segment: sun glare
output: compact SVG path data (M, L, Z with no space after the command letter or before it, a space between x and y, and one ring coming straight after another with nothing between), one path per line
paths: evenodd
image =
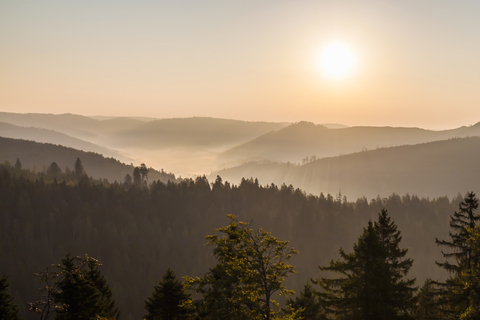
M332 43L324 47L320 54L318 62L318 66L322 73L323 73L328 77L333 79L338 80L345 78L351 75L355 68L357 60L354 53L350 47L342 43Z

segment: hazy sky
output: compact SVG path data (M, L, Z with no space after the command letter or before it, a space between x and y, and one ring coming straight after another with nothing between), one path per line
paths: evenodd
M480 122L480 1L410 0L327 1L279 0L226 1L80 0L0 0L0 110L9 112L72 113L87 115L147 116L159 118L205 116L246 120L335 122L350 125L366 125L415 126L434 129L449 128ZM357 68L348 78L335 81L325 76L316 66L322 48L335 41L349 44L357 58Z

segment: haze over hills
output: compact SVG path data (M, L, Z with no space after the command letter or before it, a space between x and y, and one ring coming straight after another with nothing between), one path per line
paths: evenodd
M17 126L34 127L53 130L108 148L115 149L138 164L143 162L150 166L177 172L182 175L192 176L209 172L214 169L213 165L219 152L252 139L267 132L285 127L286 123L251 122L232 120L194 117L194 118L163 119L147 121L136 119L121 117L116 118L100 117L101 120L87 117L69 114L58 115L48 114L18 114L1 112L0 120ZM54 140L44 142L58 143ZM78 147L74 145L65 145L71 147Z
M195 117L193 118L161 119L148 122L141 126L120 132L112 139L123 145L159 148L183 146L198 148L203 148L224 149L252 139L267 132L280 129L288 125L284 123L252 122L233 120Z
M37 142L49 143L63 146L67 146L81 151L92 152L104 155L106 157L112 157L123 162L129 163L134 160L112 149L102 147L86 141L81 140L53 130L44 129L32 127L22 127L2 122L0 122L0 137L3 137L17 139L29 140Z
M73 170L76 159L80 157L87 175L97 179L107 179L112 182L116 181L123 182L126 175L132 176L134 166L124 164L113 158L106 158L99 154L91 152L86 152L66 147L45 143L41 143L30 141L0 137L0 162L8 161L13 165L18 157L19 158L23 168L36 168L41 171L48 167L52 162L56 162L63 172L67 167ZM175 180L175 175L161 171L149 168L149 181L159 180L165 182Z
M385 147L416 144L449 139L457 137L480 136L480 124L451 130L435 131L416 128L374 127L349 127L339 124L318 125L308 122L300 122L295 124L245 121L199 117L167 119L115 117L99 116L93 118L70 114L20 114L0 112L0 121L15 125L16 127L4 125L1 136L27 139L57 144L98 153L138 165L143 162L152 167L164 169L182 176L196 176L243 164L250 161L268 160L278 162L305 163L307 158L311 160ZM57 131L57 134L46 134L38 128ZM60 137L60 132L72 138ZM85 143L94 143L95 147ZM81 142L73 138L84 140Z
M468 190L480 190L480 172L478 168L478 159L480 159L480 137L468 137L411 145L385 148L320 159L304 165L298 165L266 161L246 163L240 166L215 172L208 178L213 179L218 174L225 180L235 183L243 177L248 178L257 178L262 185L273 183L278 185L283 183L290 184L307 192L317 195L321 193L339 194L346 195L350 200L365 196L369 199L394 193L402 195L408 193L424 197L455 196Z
M303 158L314 156L320 158L334 156L378 148L421 143L448 139L456 137L480 136L480 123L470 127L463 127L453 130L435 131L416 128L372 127L352 127L333 129L307 122L300 122L274 132L270 132L253 140L223 152L219 157L219 162L228 162L241 160L245 161L265 159L275 161L299 163Z

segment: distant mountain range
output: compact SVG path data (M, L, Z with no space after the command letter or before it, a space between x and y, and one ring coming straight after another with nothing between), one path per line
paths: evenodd
M138 164L142 162L154 167L163 168L169 171L175 171L188 176L205 173L213 170L217 154L222 151L250 140L271 131L278 130L290 124L286 123L252 122L233 120L196 117L192 118L162 119L136 118L116 117L118 118L101 117L93 118L70 114L55 115L51 114L21 114L0 112L0 122L11 124L18 127L37 128L52 130L108 149L111 153L101 152L108 156L114 151ZM22 137L40 142L58 143L58 139L50 137L34 137L23 135ZM1 136L10 137L15 137L14 133L4 130ZM72 142L64 145L77 148L78 144ZM98 149L87 148L98 153Z
M480 190L480 172L479 168L480 150L480 137L469 137L452 139L440 141L363 151L341 156L323 158L304 165L266 161L246 163L240 166L215 172L208 178L213 179L219 174L224 180L236 183L243 177L248 178L258 178L260 184L291 184L295 187L316 195L322 193L339 194L346 195L350 200L365 196L369 199L394 193L402 195L408 193L424 197L453 196L473 190Z
M434 131L415 128L377 127L352 127L333 129L307 122L300 122L276 131L267 133L257 138L225 151L219 155L218 161L228 163L234 161L265 160L300 163L303 158L314 156L318 158L328 157L385 147L416 144L459 137L480 136L480 123L470 127L462 127L454 130Z
M26 145L26 140L14 147L18 155L7 153L7 149L0 149L0 161L14 161L18 156L27 167L34 164L41 166L57 161L62 166L72 166L76 156L66 157L62 149L55 149L48 143L90 152L137 165L143 162L149 167L162 168L179 176L192 176L210 173L211 181L218 174L225 180L236 183L242 178L258 178L261 184L291 184L313 194L326 193L336 194L341 193L351 198L364 196L371 197L396 193L416 193L421 196L435 196L463 194L477 186L478 179L470 162L471 157L478 159L476 152L478 139L468 137L480 137L480 123L450 130L436 131L414 128L378 127L349 127L339 124L320 125L309 122L287 123L253 122L199 117L170 119L111 117L87 117L71 114L20 114L0 112L0 136L42 142L47 144ZM133 166L114 174L112 169L90 167L91 174L115 180L122 179Z

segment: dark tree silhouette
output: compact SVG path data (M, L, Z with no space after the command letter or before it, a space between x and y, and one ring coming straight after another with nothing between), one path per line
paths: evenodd
M14 166L17 171L20 171L22 169L22 165L19 158L17 158Z
M76 179L79 180L85 175L84 168L82 162L79 158L77 158L74 165L74 170Z
M326 312L334 315L336 319L406 319L413 304L414 280L407 280L403 278L408 272L413 261L404 258L408 250L401 250L398 246L401 238L396 226L387 215L386 209L382 211L379 215L379 220L374 224L370 221L355 245L352 253L348 254L340 249L341 260L331 261L329 266L323 267L319 266L320 270L341 273L345 277L337 278L321 278L313 282L323 289L319 294L322 303L326 308Z
M444 283L439 282L435 282L439 290L441 304L444 313L454 317L459 317L472 307L472 303L471 294L480 292L480 288L472 284L477 282L473 273L479 266L479 261L480 251L475 249L476 241L472 241L472 234L478 227L479 215L474 212L478 209L478 199L474 192L468 192L460 203L459 208L451 217L450 226L452 230L449 234L451 241L442 240L436 239L437 245L446 247L452 250L453 252L446 253L442 251L443 256L447 259L454 259L454 264L448 261L435 263L450 273L450 275Z
M189 299L189 295L186 293L182 282L176 278L175 273L169 268L157 286L155 286L152 296L145 303L145 309L149 312L145 317L146 320L179 320L188 318L188 310L180 305Z
M0 277L0 320L20 320L19 311L18 306L13 303L13 298L8 290L9 285L7 276Z

